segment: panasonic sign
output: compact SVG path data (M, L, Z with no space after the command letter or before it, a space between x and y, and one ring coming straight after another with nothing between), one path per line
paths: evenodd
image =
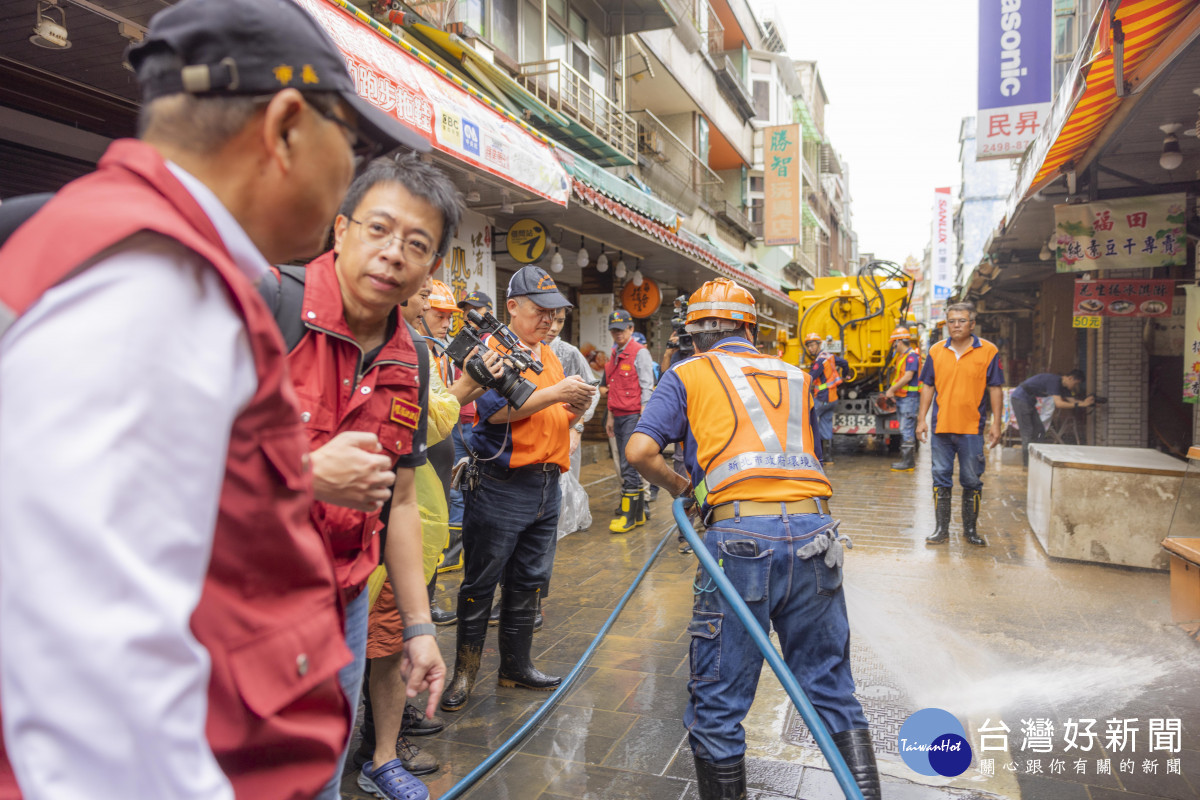
M979 23L979 112L977 120L977 158L1019 157L1044 124L1053 94L1052 17L1051 0L980 0Z

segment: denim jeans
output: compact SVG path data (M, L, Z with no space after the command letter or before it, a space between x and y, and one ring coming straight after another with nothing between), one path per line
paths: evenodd
M816 398L813 403L815 412L817 418L818 438L824 441L830 441L833 437L833 415L835 402L825 401Z
M823 554L801 559L796 551L837 529L834 520L825 514L737 517L712 524L704 534L705 544L765 631L773 625L779 637L783 658L831 733L868 726L861 705L855 697L850 658L849 629L840 566L829 566ZM745 731L741 724L753 701L764 659L739 618L701 567L697 572L691 633L689 703L683 715L693 753L706 761L720 763L741 757L745 751Z
M458 489L451 488L449 495L449 525L452 530L461 530L464 504L462 492ZM452 438L454 445L454 463L456 464L463 458L469 455L464 439L465 432L471 428L471 423L460 423L452 429ZM451 533L452 544L455 536Z
M907 396L896 398L897 409L903 443L915 443L915 431L920 399L919 394L910 390Z
M363 591L345 607L345 633L346 643L354 659L339 670L338 677L340 685L353 713L357 713L366 661L365 657L368 628L369 602L369 591L364 587ZM329 783L325 785L315 800L339 800L341 780L347 757L349 745L349 739L339 758L337 768Z
M481 464L481 473L477 488L464 490L465 503L463 521L464 575L460 590L463 595L472 597L491 596L498 584L508 590L529 591L542 588L548 583L553 565L560 502L559 471L553 464L550 471L540 471L541 466L511 469Z
M1029 444L1041 442L1046 432L1037 408L1036 403L1017 397L1011 397L1010 401L1013 412L1016 417L1022 445L1023 462L1027 467L1029 454Z
M618 466L622 482L622 488L625 493L631 493L640 492L642 488L642 478L635 468L627 460L625 456L625 448L634 431L640 419L640 414L632 414L619 416L614 414L613 419L618 458Z
M984 438L982 434L935 434L931 436L932 471L932 486L950 488L953 484L953 467L956 454L959 464L959 483L963 489L981 489L983 485L982 478L985 470L986 460L984 449Z

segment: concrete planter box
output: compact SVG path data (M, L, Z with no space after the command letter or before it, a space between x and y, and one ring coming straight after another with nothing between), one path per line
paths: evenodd
M1168 555L1160 546L1169 530L1187 463L1151 449L1034 444L1030 448L1027 494L1027 517L1045 552L1052 557L1163 570L1168 569ZM1200 513L1200 502L1178 511L1193 518Z

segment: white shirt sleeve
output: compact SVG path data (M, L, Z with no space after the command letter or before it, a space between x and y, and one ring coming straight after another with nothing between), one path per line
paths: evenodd
M655 388L653 369L653 360L647 347L643 347L636 355L634 366L636 370L641 391L641 403L643 410Z
M223 800L234 795L208 744L205 731L210 661L189 627L207 573L232 421L258 385L247 335L216 272L173 241L144 233L78 276L48 291L0 340L0 700L7 751L26 800L90 797Z

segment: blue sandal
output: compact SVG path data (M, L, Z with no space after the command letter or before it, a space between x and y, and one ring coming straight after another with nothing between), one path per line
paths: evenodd
M375 770L373 762L364 763L357 781L360 788L385 800L429 800L429 791L422 781L405 770L400 759L392 759Z

